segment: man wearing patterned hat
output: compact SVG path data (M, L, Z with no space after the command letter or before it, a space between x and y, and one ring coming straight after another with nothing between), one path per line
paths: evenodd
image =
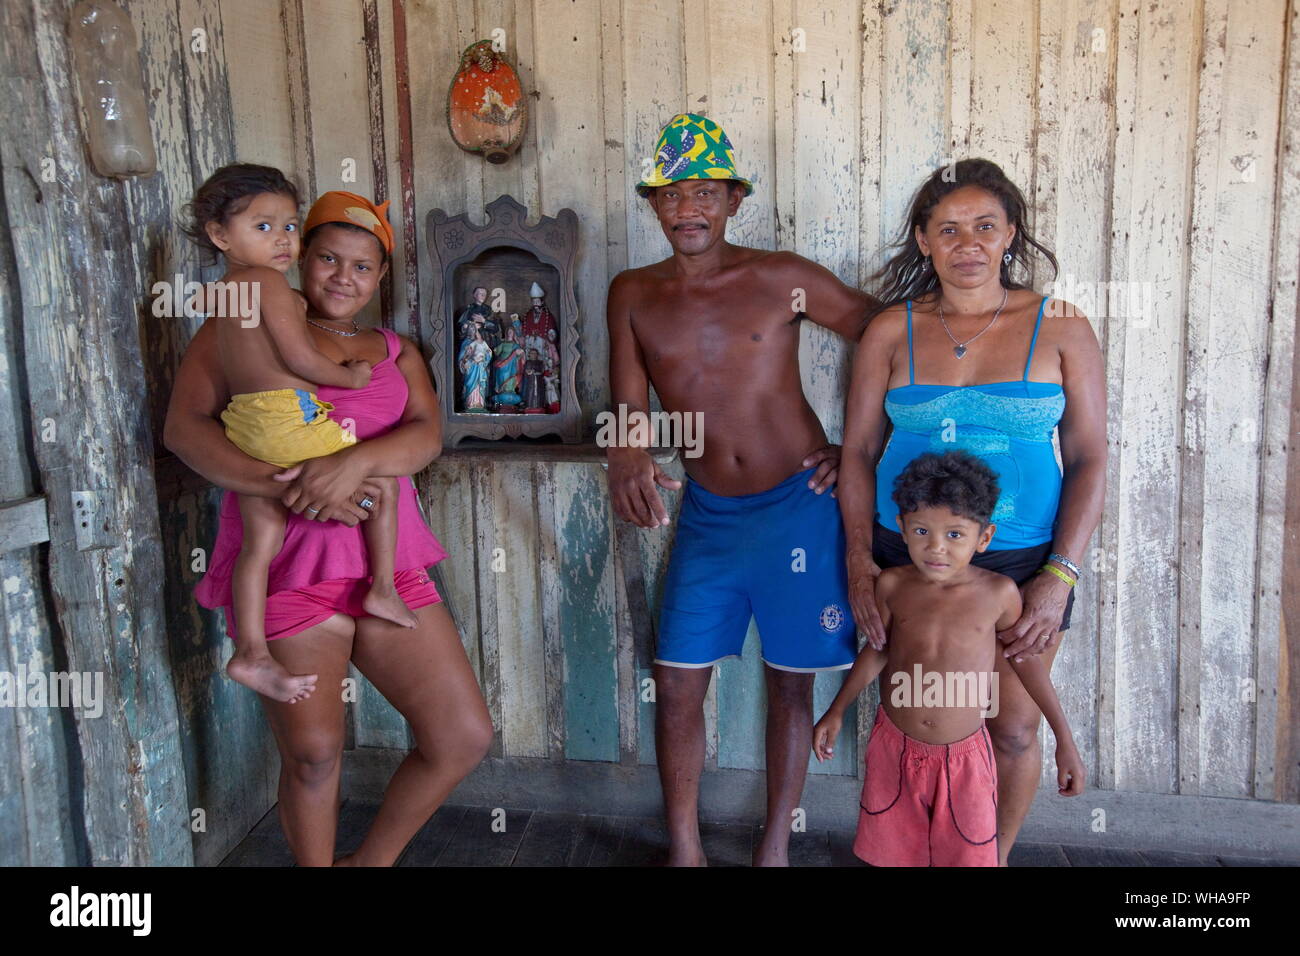
M665 585L655 659L657 755L667 814L671 865L703 865L696 806L705 750L703 704L715 662L741 653L751 615L759 628L767 689L767 818L755 865L787 865L792 812L799 806L811 742L813 677L817 671L848 669L857 653L856 633L848 596L843 525L832 493L840 457L804 396L798 367L799 320L806 317L854 342L860 338L872 299L801 256L736 246L725 240L726 225L754 186L736 173L733 146L720 125L696 114L680 114L665 127L656 146L653 171L639 185L673 250L668 259L616 275L609 290L610 378L613 403L645 414L652 383L665 411L702 416L702 456L683 460L688 477ZM648 529L670 522L656 486L679 489L642 446L608 448L610 493L617 516Z

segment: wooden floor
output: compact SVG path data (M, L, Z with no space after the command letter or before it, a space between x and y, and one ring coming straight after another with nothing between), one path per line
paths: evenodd
M397 865L403 866L654 866L664 859L667 841L661 820L516 810L496 814L496 829L491 807L447 806L440 809L415 838ZM1250 858L1179 853L1156 850L1119 850L1069 845L1021 843L1011 852L1011 866L1249 866L1292 865ZM220 865L227 866L286 866L294 864L273 808L250 834ZM798 866L864 866L851 852L853 831L818 831L792 834L791 863ZM748 866L761 827L707 823L700 828L710 866ZM377 809L377 804L347 802L341 809L337 851L341 855L358 846Z

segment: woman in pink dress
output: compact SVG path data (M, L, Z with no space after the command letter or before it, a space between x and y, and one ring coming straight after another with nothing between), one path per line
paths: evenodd
M452 619L426 571L447 555L423 520L409 476L426 467L442 450L438 402L419 350L412 342L385 329L360 330L353 319L373 296L385 271L393 237L383 208L350 193L326 193L313 206L303 244L301 275L314 345L337 362L362 358L374 365L370 383L364 389L319 388L318 398L335 405L330 417L354 431L358 441L342 451L283 470L247 456L226 439L220 416L231 396L222 375L211 319L194 335L177 373L164 430L164 444L194 470L224 489L219 529L208 572L195 590L203 606L225 608L228 632L239 626L231 611L230 579L242 538L238 493L280 498L290 511L282 550L270 566L266 615L268 649L290 673L317 673L317 693L295 704L261 698L282 759L278 805L283 828L298 865L333 865L344 733L343 683L351 661L411 725L416 745L393 775L374 823L358 850L337 865L390 865L448 795L488 752L494 735L490 717ZM413 630L365 615L361 605L369 573L360 524L377 491L365 478L372 475L399 476L396 586L419 622Z

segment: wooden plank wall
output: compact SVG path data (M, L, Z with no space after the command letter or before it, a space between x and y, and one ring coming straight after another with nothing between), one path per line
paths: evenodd
M578 276L583 355L579 390L589 416L605 406L603 296L613 273L663 256L666 243L632 187L663 120L685 108L722 121L758 190L731 225L733 240L808 254L850 281L865 284L902 221L912 191L929 170L951 157L987 156L1002 164L1034 204L1036 232L1059 254L1062 294L1094 283L1133 282L1155 303L1150 315L1131 314L1102 290L1090 316L1106 351L1111 440L1108 503L1054 675L1098 785L1120 789L1296 800L1274 773L1275 755L1292 745L1277 705L1281 629L1278 554L1285 489L1295 319L1296 153L1281 144L1297 135L1295 5L1282 1L1158 3L1131 10L1112 0L866 3L788 0L486 3L405 4L413 102L428 120L415 125L416 212L476 210L504 189L538 213L573 206L584 229ZM642 675L618 632L625 599L577 618L570 594L594 594L619 572L599 470L589 465L533 465L535 492L555 503L536 512L516 508L515 467L446 462L425 476L426 505L453 556L443 570L490 695L504 756L554 755L557 738L568 758L614 760L616 740L634 741L640 761L652 761L651 712L636 693ZM441 101L459 49L498 26L536 99L525 149L502 169L456 152L441 126ZM762 672L752 657L722 665L707 707L710 767L761 767ZM833 436L840 433L849 348L821 330L805 329L800 358L807 394ZM483 571L493 547L554 539L558 563L536 560L506 591ZM558 575L563 689L553 688L545 648L556 642L518 598L555 588ZM670 530L641 536L654 607L671 537ZM843 764L821 770L852 774L859 755L842 746ZM818 682L819 701L833 693L837 677ZM1234 527L1231 551L1212 549ZM510 634L522 615L536 631ZM428 263L420 261L420 288L428 290Z
M190 863L194 857L186 826L191 806L161 588L176 567L160 534L152 465L149 368L166 378L169 329L147 344L145 292L170 264L164 234L170 228L166 175L126 184L90 172L69 68L68 3L6 4L3 17L5 101L3 127L4 203L12 242L4 247L9 280L6 339L19 347L25 368L5 380L17 390L37 440L27 443L26 471L12 475L46 497L50 545L24 569L29 577L9 580L14 614L6 620L8 664L47 674L67 670L95 680L102 689L102 712L23 718L19 753L39 761L23 794L32 823L25 853L47 863L63 858L103 865ZM221 140L221 77L196 63L190 85L212 92L213 120L193 140ZM62 822L64 787L79 811L63 848L46 844ZM155 63L173 56L179 29L174 25L151 56ZM208 23L204 4L190 4L183 13L188 22ZM75 728L65 756L60 738L69 718ZM174 131L161 111L153 117L160 130ZM47 778L56 772L65 776L56 789ZM43 811L31 803L42 798L53 801ZM145 362L153 346L162 360Z
M1296 801L1295 749L1285 678L1300 640L1283 632L1281 554L1294 424L1291 416L1300 217L1300 21L1295 0L1201 0L1128 7L1115 0L744 0L124 0L140 38L161 172L125 186L134 282L207 273L172 227L198 181L231 159L275 164L298 177L305 202L325 188L385 193L399 237L435 208L479 218L484 204L508 192L537 214L573 207L583 230L577 272L581 353L578 390L588 421L608 404L603 298L613 273L661 258L667 244L633 188L662 122L685 108L723 122L756 189L731 225L733 241L801 252L853 283L867 284L923 176L950 157L986 156L1003 164L1035 206L1035 229L1060 257L1064 283L1148 282L1155 309L1144 317L1097 305L1090 316L1106 351L1111 445L1107 505L1054 677L1099 787ZM652 763L654 713L633 655L612 520L600 465L448 460L418 476L424 510L451 555L438 572L497 726L497 756ZM211 548L217 495L210 491L160 495L167 626L190 803L208 809L208 835L195 837L195 859L211 862L274 800L274 751L258 704L225 680L221 620L192 604L196 554ZM453 146L445 128L444 97L461 50L501 29L533 113L521 150L507 165L491 166ZM762 768L762 674L752 639L745 660L724 663L706 704L709 767ZM0 855L16 861L63 862L70 846L67 779L32 775L0 792L0 805L27 822L0 830ZM805 326L800 355L807 395L834 439L841 433L850 348L828 333ZM429 262L417 233L368 318L420 339L428 322ZM175 363L194 329L183 320L155 320L141 307L140 332L155 445ZM43 592L6 587L2 667L51 643ZM406 725L365 683L351 718L356 746L406 747ZM0 725L35 761L65 761L60 722L13 712ZM638 533L652 608L658 607L672 532ZM865 707L833 764L816 772L855 774L871 707ZM12 278L0 283L0 355L14 361ZM36 580L32 553L0 555L0 580ZM40 491L22 465L6 477L7 499ZM27 396L5 376L7 412L20 421ZM838 676L818 679L819 705L836 691Z

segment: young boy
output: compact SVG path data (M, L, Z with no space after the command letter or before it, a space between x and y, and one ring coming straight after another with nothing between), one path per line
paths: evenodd
M997 771L983 716L996 714L996 631L1012 626L1021 613L1020 593L1011 578L970 565L973 554L985 551L997 529L989 522L999 494L995 475L982 461L966 452L920 455L898 476L893 494L912 564L883 570L876 585L877 604L889 639L884 652L864 645L836 698L813 730L813 748L819 762L831 758L846 708L883 669L887 674L866 754L866 767L854 853L877 866L997 866ZM1039 656L1009 662L1055 733L1059 794L1072 797L1084 791L1085 770L1047 671Z

